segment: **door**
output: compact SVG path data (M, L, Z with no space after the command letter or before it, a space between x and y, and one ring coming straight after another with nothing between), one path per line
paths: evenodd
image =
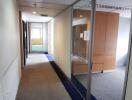
M26 63L26 59L28 55L27 42L27 23L23 21L22 23L23 25L23 45L24 57L24 66Z

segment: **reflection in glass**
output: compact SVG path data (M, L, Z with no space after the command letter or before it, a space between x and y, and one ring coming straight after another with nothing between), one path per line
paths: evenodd
M89 77L88 70L89 69L88 64L89 61L88 60L89 52L88 54L89 50L90 38L91 27L90 23L91 25L91 1L89 0L81 0L81 1L74 5L73 14L73 21L72 25L73 33L73 48L72 65L72 72L74 79L80 83L82 88L83 88L85 92L84 94L82 93L82 95L83 95L85 99L87 95L88 77ZM83 91L79 89L81 88L78 88L80 92L81 92ZM87 80L86 82L83 80Z

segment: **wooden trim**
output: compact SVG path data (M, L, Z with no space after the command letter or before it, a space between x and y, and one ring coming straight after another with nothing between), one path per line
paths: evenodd
M22 18L22 13L23 12L19 11L19 22L20 36L20 51L21 55L20 53L21 57L21 66L23 69L24 65L24 53L23 49L24 51L23 46L23 31Z

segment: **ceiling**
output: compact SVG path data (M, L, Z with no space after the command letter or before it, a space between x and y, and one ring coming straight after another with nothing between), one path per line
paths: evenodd
M54 16L64 9L68 6L74 3L76 0L17 0L19 4L20 10L27 13L27 12L30 13L34 12L35 10L38 14L42 14L47 15L52 17Z
M27 18L31 20L30 16L31 17L32 15L34 20L36 18L39 20L37 21L41 21L39 19L42 19L42 17L40 18L40 14L49 15L47 16L54 17L56 15L68 6L72 4L77 1L79 0L17 0L21 11L27 16L29 17ZM132 4L132 0L97 0L97 4L113 6L118 7L127 7L131 8ZM117 10L113 9L103 8L97 7L97 11L98 11L115 12L120 13L121 16L126 17L131 17L131 11L129 10L124 10L126 11L121 10ZM77 9L77 8L82 9L90 9L89 5L91 4L91 0L83 0L79 1L77 4L76 3L74 7ZM34 15L31 13L36 12L38 13ZM47 20L46 18L44 21Z
M131 10L124 10L114 9L118 7L119 8L120 7L124 8L128 8L131 9L132 5L132 0L97 0L97 4L100 5L107 6L107 7L103 7L105 8L98 6L96 6L96 11L101 11L110 12L114 12L121 13L119 14L123 17L129 17L130 19L131 15ZM81 0L81 1L77 3L74 7L76 9L89 9L90 11L91 6L90 8L91 2L91 0ZM108 6L110 8L107 8Z

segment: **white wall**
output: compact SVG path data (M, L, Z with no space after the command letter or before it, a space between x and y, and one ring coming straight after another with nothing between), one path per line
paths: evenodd
M48 30L47 28L48 32L48 53L52 55L54 55L54 20L50 20L52 21L48 22Z
M0 0L0 100L15 100L15 98L17 91L20 78L21 74L20 68L21 70L20 63L20 53L19 29L19 16L18 18L19 12L17 11L17 7L16 0Z
M64 11L54 19L54 55L56 63L57 63L65 74L70 78L71 76L71 59L70 55L71 47L71 26L72 18L71 20L72 16L71 18L72 12L72 8L70 8Z
M127 59L128 45L129 38L130 28L130 18L120 17L119 22L119 27L118 34L117 45L116 58L118 67L119 66L124 66L126 63Z

